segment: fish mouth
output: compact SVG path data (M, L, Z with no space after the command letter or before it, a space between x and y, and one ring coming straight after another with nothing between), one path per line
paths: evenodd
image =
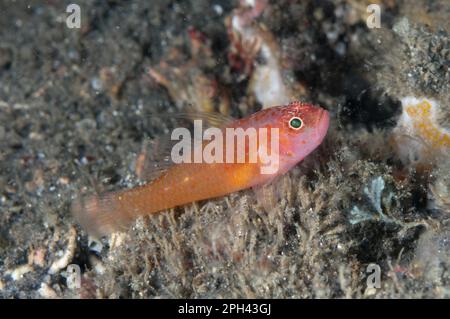
M317 123L317 131L318 135L324 137L326 134L328 130L329 124L329 113L325 109L321 109Z

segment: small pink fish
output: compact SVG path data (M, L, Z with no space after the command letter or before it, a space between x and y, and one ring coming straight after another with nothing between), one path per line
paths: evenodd
M255 151L246 143L245 148L246 160L255 155L256 162L232 163L227 162L219 163L183 163L177 164L168 169L166 173L145 185L134 188L92 197L73 203L73 212L79 221L92 235L105 235L124 228L139 216L147 215L196 201L219 197L234 192L270 182L273 178L286 172L303 159L321 144L327 132L329 124L329 115L327 111L319 107L299 102L293 102L286 106L281 106L265 109L245 118L233 121L220 128L223 132L228 128L241 128L245 130L249 128L273 130L278 128L278 149L277 168L274 172L264 173L265 163L262 159L260 147L255 150L258 154L251 154ZM266 145L271 145L270 133ZM227 153L225 144L223 154Z

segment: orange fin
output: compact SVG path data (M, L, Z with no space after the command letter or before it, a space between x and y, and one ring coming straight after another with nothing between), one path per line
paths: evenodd
M100 196L94 195L86 197L83 197L74 201L71 206L71 211L78 223L91 235L98 238L102 236L108 235L114 232L126 230L127 226L129 226L134 219L133 217L128 215L124 210L120 209L120 205L117 201L117 194L113 192Z
M283 176L277 176L272 179L266 183L261 185L255 186L252 189L255 195L257 203L267 212L265 213L270 213L277 209L281 201L283 195L282 192L282 187L281 183L283 179Z

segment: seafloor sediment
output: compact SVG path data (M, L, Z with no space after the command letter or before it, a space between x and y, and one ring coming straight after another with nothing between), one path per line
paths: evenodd
M449 154L446 144L415 149L417 144L407 142L427 137L430 130L406 131L397 125L403 111L402 99L409 96L436 101L438 118L415 117L420 125L436 125L442 134L449 134L449 5L447 1L372 1L381 5L381 28L369 29L366 23L368 1L339 0L271 1L255 21L271 39L286 84L297 98L318 104L330 111L332 123L327 137L322 145L276 184L272 193L278 204L270 213L260 206L251 190L179 208L140 220L127 231L95 242L77 224L70 211L71 202L84 194L136 186L139 182L135 167L144 144L162 129L147 115L178 110L189 104L239 117L259 110L257 71L265 61L232 50L232 42L225 20L236 12L238 1L78 1L81 9L81 28L68 29L66 8L72 1L33 2L7 1L0 2L0 298L185 297L341 298L450 297ZM79 265L81 272L81 288L75 288L66 281L68 265ZM380 266L380 287L370 288L367 283L369 263ZM212 92L205 103L203 92Z

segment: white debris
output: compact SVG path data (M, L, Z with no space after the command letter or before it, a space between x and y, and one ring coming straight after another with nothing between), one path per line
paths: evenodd
M74 256L76 248L76 237L77 235L76 230L73 226L69 232L69 238L67 247L61 258L58 259L54 261L50 267L49 272L49 274L55 274L67 267L68 264L70 263Z

